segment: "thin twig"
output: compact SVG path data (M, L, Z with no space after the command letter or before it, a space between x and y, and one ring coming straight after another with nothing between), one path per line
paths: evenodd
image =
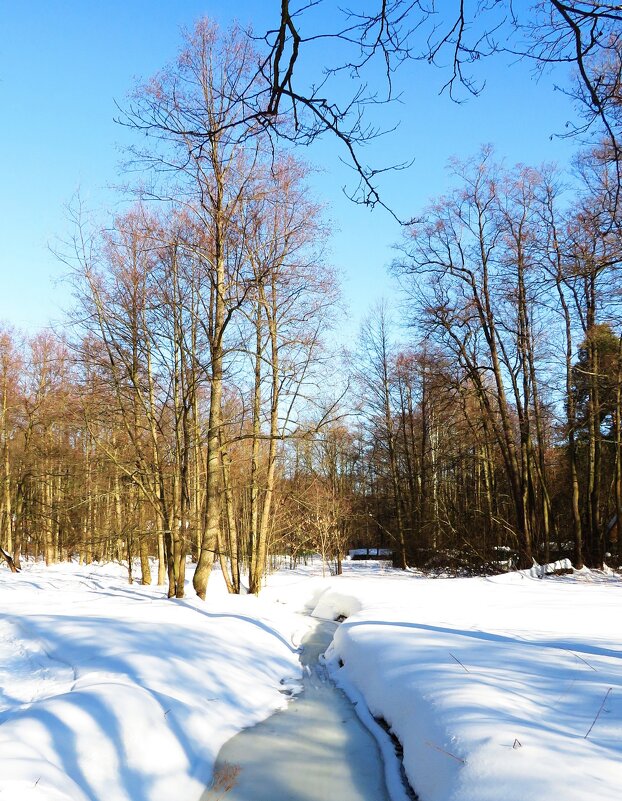
M597 669L586 660L573 651L568 649L568 653L572 654L573 656L585 664L591 669L594 671L598 672Z
M429 741L426 741L425 744L430 747L458 761L464 765L466 765L466 760L465 760L446 750Z
M449 654L452 658L455 661L468 673L470 672L466 667L453 653L449 652Z
M592 729L599 717L603 709L608 697L611 692L613 688L609 687L602 701L599 709L593 721L588 730L584 736L584 739L586 739L590 733Z

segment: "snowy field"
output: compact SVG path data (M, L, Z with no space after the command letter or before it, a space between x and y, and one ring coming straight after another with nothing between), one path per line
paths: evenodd
M429 579L358 562L346 564L343 578L322 578L313 567L275 573L261 598L227 596L217 573L212 578L206 604L194 599L189 585L187 601L165 600L161 588L128 586L120 566L29 566L18 576L0 567L0 798L9 801L197 801L210 780L213 763L222 744L241 728L252 725L283 705L300 677L297 647L309 624L300 611L327 618L345 617L326 658L334 678L355 701L362 719L382 718L403 744L405 770L422 801L618 800L622 795L622 580L614 576L584 572L542 579L525 573L482 579ZM387 762L388 783L396 801L403 796L391 758ZM390 754L389 738L376 726L382 747Z

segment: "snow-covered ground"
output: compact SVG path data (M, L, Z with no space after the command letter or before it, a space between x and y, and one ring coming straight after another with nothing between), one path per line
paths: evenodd
M403 745L405 770L422 801L548 801L552 798L612 801L622 796L622 581L617 577L587 572L543 579L524 573L481 579L429 579L365 562L352 562L343 577L322 579L314 567L274 574L261 598L226 596L216 573L204 604L194 599L166 601L160 589L126 585L120 567L30 566L18 576L0 567L0 798L15 801L162 801L199 799L220 746L237 730L256 722L287 701L283 690L295 684L301 672L296 650L306 624L296 611L312 609L317 617L345 618L326 657L333 676L357 704L364 720L369 713L386 721ZM389 763L389 785L398 790Z
M349 616L337 633L329 656L336 679L353 695L361 693L373 715L386 719L404 747L404 765L414 788L425 801L525 801L556 798L608 801L622 798L622 582L617 578L587 573L541 579L523 572L483 579L375 581L344 579L336 582L317 599L316 614Z
M0 570L0 798L9 801L165 801L199 799L221 745L242 728L263 719L287 701L280 680L295 679L301 674L294 636L300 619L286 611L249 597L230 597L214 588L208 604L191 597L184 601L166 601L161 588L128 586L121 567L109 566L85 568L63 565L48 568L30 565L19 576Z

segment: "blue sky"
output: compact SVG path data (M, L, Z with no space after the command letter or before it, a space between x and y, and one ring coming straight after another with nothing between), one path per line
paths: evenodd
M126 180L119 170L123 147L135 136L115 123L115 101L121 104L140 78L147 78L174 58L181 41L180 30L206 14L226 25L234 17L261 32L278 12L279 0L233 0L228 4L206 0L0 0L0 105L3 121L0 130L0 276L0 319L31 332L61 317L61 309L70 302L61 278L65 270L47 248L70 233L64 208L78 189L93 207L113 208L119 196L111 187ZM401 118L400 130L369 146L370 160L379 165L415 158L410 170L386 176L382 189L387 202L404 218L412 215L447 186L446 162L452 156L469 157L484 143L494 143L499 157L510 163L568 162L577 143L550 137L563 131L574 113L565 95L553 90L553 81L562 82L563 75L544 76L537 82L526 64L509 64L498 60L478 64L478 76L487 82L480 98L458 105L438 94L446 75L425 65L407 66L398 77L403 103L386 113L391 121ZM331 258L344 278L344 295L351 309L344 323L345 336L350 336L376 297L392 294L386 268L393 256L392 245L400 238L400 228L386 212L354 206L343 196L342 187L352 182L349 169L340 163L336 143L326 140L299 154L321 169L311 180L318 199L325 201L336 229L331 246ZM313 58L321 61L321 50Z

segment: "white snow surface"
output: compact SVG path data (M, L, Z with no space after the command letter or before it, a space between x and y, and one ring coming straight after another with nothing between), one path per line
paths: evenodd
M164 599L161 587L128 586L119 566L30 565L18 576L0 567L0 798L15 801L194 801L201 796L220 746L237 731L260 720L287 702L283 687L295 687L301 671L296 650L307 624L296 612L311 611L319 618L345 618L325 658L333 677L357 705L362 719L383 718L404 747L404 768L421 801L579 801L618 801L622 794L622 581L619 576L586 571L557 577L539 569L489 578L431 579L373 562L345 563L345 576L322 579L316 566L273 574L261 598L226 596L219 573L212 575L206 603L193 598L190 585L186 601ZM404 797L389 759L386 778L394 799Z
M189 585L187 600L165 600L162 587L128 586L121 567L60 565L48 568L30 565L18 576L0 569L0 799L11 801L192 801L202 795L221 745L242 728L258 722L286 703L283 684L295 683L300 674L296 637L301 625L300 617L250 596L227 597L216 575L209 600L205 604L193 596Z

